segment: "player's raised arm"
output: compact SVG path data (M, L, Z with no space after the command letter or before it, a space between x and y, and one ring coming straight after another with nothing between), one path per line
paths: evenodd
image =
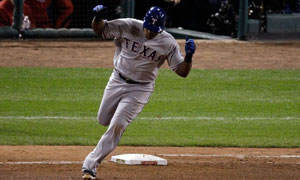
M184 62L181 63L177 68L175 72L180 76L183 77L187 77L191 69L192 65L192 57L196 49L196 46L193 39L186 38L185 49L185 57Z
M103 35L102 34L105 24L103 18L104 14L106 11L106 7L102 5L98 5L93 8L94 17L92 21L92 27L94 32L99 35Z

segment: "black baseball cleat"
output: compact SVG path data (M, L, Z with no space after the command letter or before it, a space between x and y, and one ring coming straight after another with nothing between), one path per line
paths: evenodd
M96 177L92 172L85 170L83 173L82 179L85 180L96 180Z

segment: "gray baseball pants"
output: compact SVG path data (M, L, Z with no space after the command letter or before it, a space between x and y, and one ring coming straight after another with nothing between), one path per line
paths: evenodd
M82 167L82 171L88 170L96 175L97 166L101 163L106 156L113 151L118 144L122 135L127 127L137 116L142 110L145 104L147 104L151 95L152 91L141 91L143 84L129 84L125 82L119 78L113 73L105 89L101 104L99 108L98 115L98 119L99 123L103 125L108 127L107 131L105 132L92 152L91 151L85 159Z

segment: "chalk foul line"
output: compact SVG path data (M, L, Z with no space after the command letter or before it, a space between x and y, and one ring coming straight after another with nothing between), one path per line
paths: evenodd
M248 154L250 155L236 154L158 154L158 156L171 157L218 157L223 158L227 157L238 158L242 159L245 158L277 158L281 159L296 158L300 158L300 155L256 155Z
M0 165L35 165L33 164L42 165L60 165L77 164L81 164L84 162L82 161L36 161L14 162L10 161L12 162L0 162Z
M300 155L255 155L231 154L157 154L157 156L168 157L205 157L228 158L236 158L240 159L249 158L258 158L256 159L264 158L268 158L287 159L296 159L300 158ZM82 161L35 161L15 162L9 161L11 162L0 162L0 165L66 165L77 164L81 164L84 162ZM296 164L300 164L300 163L296 163Z

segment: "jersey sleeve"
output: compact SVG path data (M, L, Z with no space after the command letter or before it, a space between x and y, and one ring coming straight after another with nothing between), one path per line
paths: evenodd
M178 65L182 63L184 60L184 59L183 55L182 55L178 44L174 45L172 45L174 46L170 48L170 51L167 58L168 64L170 68L174 71L177 69Z
M123 19L114 19L116 20L109 21L105 20L105 26L104 30L102 34L102 37L105 39L114 39L116 37L120 37L121 35L122 29L126 29L126 25L127 25L126 21Z

